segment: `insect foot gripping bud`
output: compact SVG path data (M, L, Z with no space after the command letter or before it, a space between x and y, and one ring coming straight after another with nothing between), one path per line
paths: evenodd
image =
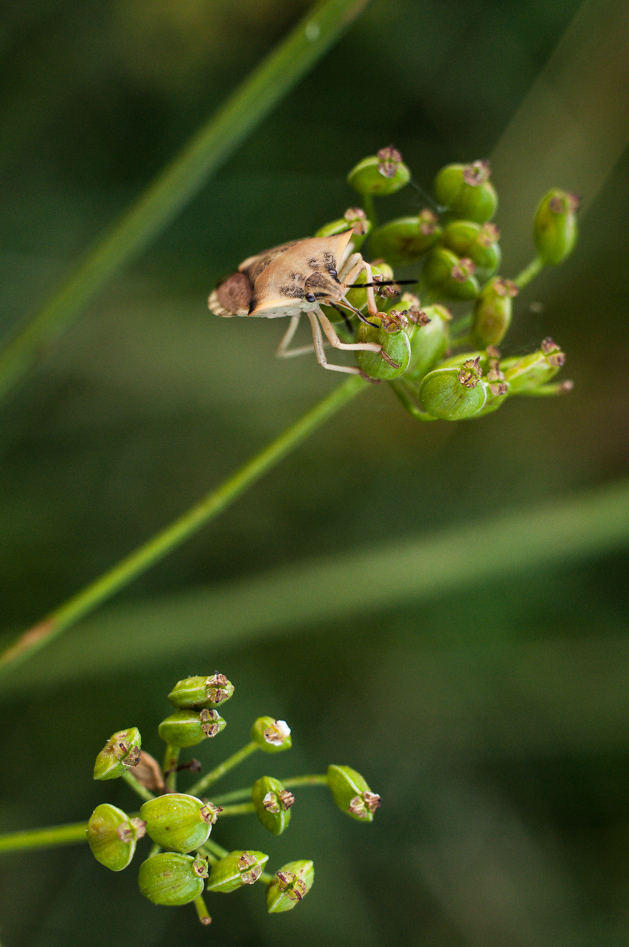
M472 329L471 334L474 344L481 348L499 344L509 328L512 315L512 300L518 293L518 287L510 280L495 277L483 287L474 304Z
M548 382L559 370L565 362L565 356L558 345L550 338L546 338L542 343L540 350L522 358L511 358L501 361L501 368L510 389L510 394L527 394L533 392Z
M254 783L251 796L258 818L262 825L275 835L281 834L288 826L291 815L291 809L295 800L293 794L286 790L280 781L272 777L263 776Z
M251 740L256 743L258 747L268 753L275 753L290 749L292 745L291 732L285 721L277 720L268 716L258 718L254 723L251 732Z
M393 220L384 225L374 232L370 240L370 253L375 258L382 257L388 262L394 265L415 261L434 246L441 234L441 229L438 225L436 215L431 211L425 208L415 217L407 217Z
M126 768L136 766L140 760L141 750L141 737L137 728L130 728L115 733L111 736L96 758L93 775L94 780L106 780L120 777Z
M443 233L443 244L460 257L466 257L471 259L476 267L475 276L482 282L494 274L500 265L501 255L499 243L499 229L494 224L488 223L481 225L471 221L455 220L448 224Z
M231 893L246 884L254 884L260 876L268 860L268 855L257 851L234 851L217 862L212 866L209 879L206 886L207 890L223 893Z
M200 709L215 706L231 698L234 692L234 686L224 675L217 672L215 674L207 677L200 676L188 678L178 682L167 697L176 708L187 708Z
M418 325L410 340L411 348L411 357L405 378L417 383L442 359L448 347L449 340L448 323L452 317L450 311L444 306L438 304L423 308L424 321Z
M140 865L138 880L140 891L152 903L168 906L181 906L194 900L203 893L204 881L209 875L207 859L169 852L165 852L150 857Z
M405 328L409 325L407 316L396 310L391 310L389 314L381 313L379 317L370 317L372 325L361 323L358 328L356 337L359 342L375 343L381 346L381 352L357 351L356 360L362 372L372 378L384 380L391 380L406 372L410 359L410 342Z
M287 863L276 873L267 888L266 899L266 905L268 913L281 913L292 909L303 899L310 889L314 881L314 866L311 860L300 860Z
M352 230L352 236L348 245L351 248L351 252L358 250L364 242L372 229L372 225L363 209L355 207L350 207L345 212L343 217L327 224L322 227L316 232L315 237L326 237L346 232L350 227Z
M187 747L195 745L207 738L214 737L224 729L226 722L215 710L205 708L200 711L184 709L175 712L160 723L158 730L160 736L165 742L178 747Z
M432 417L443 420L456 421L472 417L482 410L487 400L487 385L481 380L480 357L464 361L460 368L438 368L426 375L419 388L419 398L424 409Z
M479 285L475 275L475 265L470 258L459 258L456 254L444 247L436 247L429 254L426 260L422 277L422 282L433 295L451 299L473 300L479 292Z
M101 804L94 811L89 819L86 833L89 846L96 860L113 871L120 871L127 867L134 855L137 840L145 835L145 823L139 818L130 819L125 812L110 804Z
M380 796L372 792L361 774L347 766L329 765L327 773L327 781L336 805L344 812L360 822L373 822L373 815L381 803Z
M555 266L562 262L572 251L576 243L578 233L576 215L581 199L573 193L554 188L547 193L538 206L534 220L534 237L538 255L543 264L547 266Z
M380 150L377 155L367 157L357 164L348 175L348 184L361 194L369 194L382 196L392 194L404 187L410 180L411 175L407 166L403 163L401 154L392 146Z
M449 219L458 218L482 224L490 220L495 214L498 204L497 194L489 179L490 173L489 163L485 161L477 161L470 164L451 164L440 170L435 179L433 187L438 202L445 207Z
M165 849L186 853L199 848L207 839L221 809L209 803L205 804L194 796L178 793L169 793L150 800L144 803L140 811L140 817L146 824L146 831L154 842Z

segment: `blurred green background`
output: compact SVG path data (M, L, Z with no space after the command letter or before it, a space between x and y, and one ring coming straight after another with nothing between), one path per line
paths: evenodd
M442 164L492 156L507 277L531 257L530 224L537 199L552 184L583 193L582 237L572 258L521 293L504 355L531 349L550 334L564 347L575 390L561 400L516 399L478 423L420 425L403 411L386 385L369 389L211 525L12 677L2 697L2 831L85 819L99 801L134 806L125 786L91 782L93 757L113 730L137 724L149 751L160 752L154 726L168 711L165 695L177 678L221 669L237 685L221 741L198 751L209 764L245 743L252 718L264 712L290 721L296 749L274 761L275 776L321 771L332 761L361 770L384 803L370 829L342 817L321 791L303 791L288 834L270 841L256 821L226 820L215 835L225 846L268 850L274 869L291 858L313 857L318 874L313 892L296 912L268 918L256 889L209 900L215 928L200 929L192 909L155 908L138 895L134 868L115 876L97 864L85 847L3 857L0 866L0 940L4 947L177 943L246 945L480 947L619 947L629 942L629 661L626 548L530 564L522 571L369 607L347 606L342 566L367 551L477 523L468 556L491 547L494 517L600 491L626 476L628 453L626 262L629 17L626 5L608 0L532 2L376 0L344 38L254 133L181 215L106 291L3 407L0 578L7 636L35 621L173 519L340 382L309 357L277 364L272 357L284 326L265 320L219 320L207 313L205 296L218 279L261 248L311 233L356 202L344 176L360 158L393 141L426 190ZM309 6L293 0L4 0L2 35L1 320L6 333L41 303L85 251ZM415 213L425 201L409 187L381 206L383 217ZM334 618L322 621L303 589L323 559L317 593ZM221 791L261 775L265 762L255 756ZM400 556L393 565L412 580L427 564ZM352 581L366 590L378 586L379 574L358 568Z

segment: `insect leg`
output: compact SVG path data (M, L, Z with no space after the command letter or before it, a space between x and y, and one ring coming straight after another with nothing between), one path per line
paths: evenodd
M367 288L366 286L368 311L371 316L375 316L378 312L373 285L373 276L370 264L363 259L360 253L356 253L349 257L344 265L341 278L344 287L354 283L363 270L366 272L367 280L366 278Z
M358 367L350 366L333 365L328 363L324 351L324 346L321 327L317 318L317 315L328 323L334 337L341 348L355 348L355 345L347 346L340 342L331 325L324 315L317 309L317 313L310 311L306 312L312 327L314 346L317 360L322 367L328 369L353 374L363 374ZM326 334L332 343L332 338L326 329Z
M378 343L345 343L340 340L332 324L324 314L319 310L317 310L317 315L322 328L331 345L335 348L342 350L354 351L359 350L371 351L376 353L380 353L382 348Z
M308 353L313 350L313 346L309 345L293 349L288 348L292 340L298 325L301 313L299 313L291 317L289 326L278 347L276 353L276 357L282 358L286 358Z

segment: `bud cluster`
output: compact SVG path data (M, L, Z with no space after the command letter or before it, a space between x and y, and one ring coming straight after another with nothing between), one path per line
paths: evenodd
M531 264L514 280L501 276L500 230L493 221L499 206L487 161L448 165L438 172L433 183L435 202L415 215L397 218L376 226L372 200L395 193L411 182L411 173L398 150L391 146L359 162L348 175L348 184L362 196L365 211L352 207L343 219L322 227L316 235L336 233L353 225L352 252L366 240L374 281L387 282L376 293L378 314L369 313L367 321L353 319L347 340L377 344L381 351L356 351L356 361L363 374L376 381L394 381L393 388L412 415L421 420L458 420L480 416L497 409L508 396L554 394L569 390L571 383L548 384L565 359L558 349L546 353L544 341L537 352L500 362L496 346L501 344L512 322L514 302L523 286L544 266L556 266L573 251L577 237L576 211L580 200L573 194L553 187L542 199L533 218L533 238L536 254ZM405 266L416 281L414 292L403 294L394 282L393 266ZM366 312L367 291L349 287L346 299L362 314ZM338 322L338 315L326 309L326 315ZM356 283L365 283L368 277L362 272Z
M141 893L154 904L177 907L194 901L201 923L209 924L211 920L203 900L203 892L229 893L260 881L266 885L266 905L268 913L282 913L295 907L306 895L314 882L314 867L311 860L288 861L271 876L264 873L269 855L250 849L228 852L210 838L214 826L224 816L251 811L272 835L281 835L289 826L295 797L288 785L273 776L263 775L249 788L230 793L224 802L240 799L249 800L238 806L219 805L204 798L203 790L256 750L272 755L292 748L291 729L285 721L269 716L258 717L252 725L250 742L191 786L189 792L175 791L176 771L200 772L201 764L195 760L179 764L179 750L217 736L227 725L215 708L231 698L235 688L224 675L217 673L206 677L190 677L178 682L167 697L176 709L158 725L158 734L167 743L163 768L141 748L141 735L135 727L115 732L95 759L94 779L107 780L122 776L144 800L138 815L130 815L107 802L96 807L87 824L87 840L95 859L114 872L128 867L135 854L137 842L145 835L154 845L139 867L138 882ZM361 775L346 766L330 766L326 776L297 777L292 782L297 785L327 785L337 806L355 820L370 822L381 798L372 792ZM418 309L411 305L407 316L393 310L383 314L381 331L401 335L409 325L422 323Z

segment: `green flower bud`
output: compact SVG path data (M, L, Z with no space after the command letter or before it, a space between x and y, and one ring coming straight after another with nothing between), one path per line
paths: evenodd
M375 231L370 239L370 253L375 258L382 257L390 263L395 265L410 262L418 259L435 245L441 233L441 229L438 225L436 216L429 209L423 209L418 216L401 218L389 222Z
M381 281L391 281L394 277L394 273L390 265L384 262L371 265L372 276L374 283ZM347 291L346 296L351 305L360 310L367 305L367 289L354 288ZM375 289L376 294L396 296L399 294L393 287L387 286L383 286L381 290ZM363 270L356 280L356 284L363 284L367 282L367 273Z
M183 853L187 853L198 848L205 843L221 809L210 803L205 804L199 799L190 795L179 793L169 793L145 802L140 811L140 816L146 824L146 830L152 840L163 848Z
M471 259L476 267L475 276L481 282L493 275L499 267L501 259L501 253L499 243L499 228L489 222L483 225L470 221L454 220L444 228L442 240L445 246L459 256Z
M262 825L275 835L281 834L288 826L291 815L291 809L295 800L293 794L284 788L280 781L272 777L263 776L254 783L251 796L258 818Z
M406 374L407 378L417 382L443 358L449 344L448 323L452 317L448 309L441 305L437 304L423 309L424 321L418 325L410 340L411 350L411 358Z
M171 703L178 708L189 708L200 709L215 706L231 698L234 692L234 686L224 675L217 672L213 675L206 677L199 676L188 678L178 682L168 696Z
M180 906L188 903L200 896L204 888L204 879L208 877L208 864L206 859L170 852L164 852L150 857L140 865L138 880L141 893L150 901L156 904L171 906Z
M327 773L327 781L336 805L343 811L358 821L367 822L372 822L374 813L381 803L380 796L372 792L361 774L347 766L329 765Z
M359 324L356 336L357 342L375 343L382 346L382 352L356 351L356 361L360 369L370 377L386 380L391 380L406 372L410 359L410 343L406 329L409 324L407 316L395 309L388 313L382 313L377 317L370 317L369 321L376 325Z
M554 187L544 196L537 209L534 220L534 239L539 257L545 266L555 266L562 262L572 251L576 243L578 231L576 215L581 199L575 194Z
M511 394L526 394L546 384L559 370L565 362L565 355L551 338L547 338L542 342L541 349L525 357L504 359L501 363L501 367L504 373L505 379L509 386Z
M106 780L120 777L126 768L135 766L140 762L141 748L141 737L138 729L133 727L126 730L118 731L111 736L96 758L93 774L94 780Z
M411 176L408 168L402 161L401 153L391 146L379 151L377 155L365 158L354 167L348 176L348 183L357 191L362 194L370 194L382 196L392 194L404 187L409 181Z
M445 167L438 172L434 182L434 192L439 203L445 207L449 218L458 218L483 224L490 220L497 210L498 200L496 192L489 180L490 172L489 163L485 161L477 161L470 164L452 164Z
M303 899L310 889L314 881L314 866L311 860L300 860L285 864L274 876L267 888L266 897L266 904L268 913L281 913L292 909Z
M291 732L285 721L275 719L269 716L265 716L257 719L254 723L251 732L251 740L256 743L258 747L268 753L275 753L290 749L292 745Z
M474 343L480 348L484 348L490 345L497 345L505 335L510 325L512 314L512 298L518 294L518 288L512 281L495 277L483 287L474 304L472 329L471 333Z
M316 232L315 237L321 237L332 236L346 231L351 227L354 232L349 242L350 252L354 252L360 248L369 234L372 228L372 224L367 218L365 211L357 207L349 207L342 218L327 224L322 227Z
M161 722L158 729L160 737L166 742L174 746L183 747L193 746L208 738L214 737L224 729L226 722L215 710L205 708L199 711L188 709L183 709L175 712Z
M137 840L145 835L145 823L139 818L130 819L125 812L110 804L100 804L94 811L89 819L86 833L89 846L96 860L113 871L119 871L127 867L134 855Z
M455 421L472 417L482 410L487 400L487 386L481 380L480 358L466 360L460 369L439 367L426 375L419 388L419 397L425 411L433 417L444 420Z
M257 851L234 851L212 865L209 879L206 886L207 890L223 893L231 893L246 884L254 884L261 875L269 856Z
M460 258L450 250L444 247L436 247L429 254L426 260L422 276L422 282L432 294L449 299L474 299L479 291L479 285L475 275L475 265L470 258Z

